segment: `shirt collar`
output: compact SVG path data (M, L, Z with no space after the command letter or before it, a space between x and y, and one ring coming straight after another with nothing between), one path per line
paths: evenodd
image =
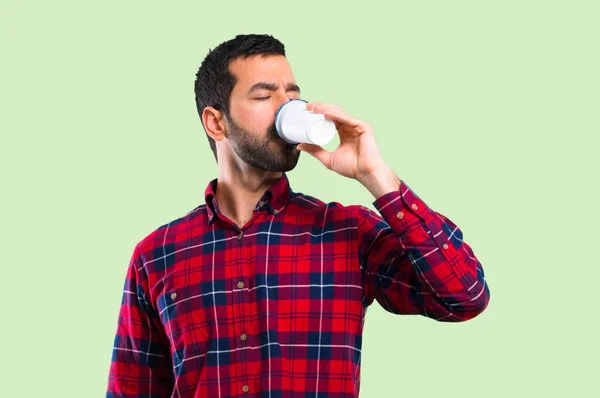
M292 195L292 190L286 173L284 172L279 180L269 188L266 191L259 201L255 206L255 211L261 211L266 209L271 214L279 214L289 201ZM205 190L205 199L207 210L209 223L213 222L214 216L219 217L220 212L216 198L217 186L218 178L216 178L210 181Z

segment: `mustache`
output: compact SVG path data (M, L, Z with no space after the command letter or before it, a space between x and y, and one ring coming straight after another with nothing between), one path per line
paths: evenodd
M280 140L282 139L277 132L275 123L272 123L274 124L270 126L267 131L268 136L271 137L271 140ZM286 142L286 146L290 148L292 147L296 147L298 145L289 143Z
M279 136L276 129L275 123L273 123L273 125L268 128L267 132L271 138L276 139L274 138L279 138Z

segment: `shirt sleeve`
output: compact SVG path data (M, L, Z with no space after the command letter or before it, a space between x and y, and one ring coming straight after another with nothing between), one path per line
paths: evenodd
M447 217L429 208L427 204L418 197L405 182L401 181L400 189L381 196L373 204L380 214L363 206L358 206L359 259L363 273L365 298L369 306L375 298L386 311L397 314L419 314L439 321L458 322L473 318L485 310L489 302L490 294L482 266L469 246L464 242L461 230Z
M157 314L148 300L147 282L144 277L141 260L136 246L128 268L124 285L124 290L118 320L108 380L107 398L160 397L170 397L173 389L173 377L170 356L169 344Z

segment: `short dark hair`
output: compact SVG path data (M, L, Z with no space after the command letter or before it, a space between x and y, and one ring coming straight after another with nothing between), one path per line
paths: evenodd
M285 48L281 42L270 35L247 34L249 35L238 35L234 38L220 44L213 50L209 50L196 75L195 88L195 99L198 112L202 123L202 112L206 106L211 106L229 116L229 101L231 92L236 83L236 77L229 72L229 66L232 61L240 57L244 59L254 55L285 55ZM208 140L216 161L218 161L215 141L206 133ZM203 125L205 132L207 128Z

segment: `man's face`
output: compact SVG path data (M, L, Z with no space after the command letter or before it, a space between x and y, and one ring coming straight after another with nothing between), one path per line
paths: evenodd
M275 115L280 106L291 99L299 98L300 93L287 60L284 56L265 56L258 55L243 59L239 58L231 62L229 68L237 80L230 97L230 115L227 115L229 138L232 149L245 163L262 170L281 172L292 170L297 164L300 153L295 144L290 145L278 136L275 127Z

